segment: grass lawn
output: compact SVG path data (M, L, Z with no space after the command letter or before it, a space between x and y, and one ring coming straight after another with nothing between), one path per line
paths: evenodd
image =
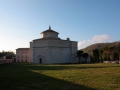
M13 63L15 64L6 64L0 65L0 90L120 90L120 64L78 64L60 65L41 65L21 63L22 64Z

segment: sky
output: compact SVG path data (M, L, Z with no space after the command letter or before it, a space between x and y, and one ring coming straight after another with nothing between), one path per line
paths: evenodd
M120 39L120 0L0 0L0 51L11 51L15 52L15 49L20 48L25 48L29 47L29 42L30 42L35 39L41 38L40 33L46 30L50 27L48 26L51 25L52 30L59 32L59 37L62 39L70 38L70 40L79 42L78 43L78 49L81 49L95 43L102 43L119 41Z

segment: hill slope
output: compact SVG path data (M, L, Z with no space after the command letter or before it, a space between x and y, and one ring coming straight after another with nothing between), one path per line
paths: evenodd
M95 49L101 50L105 47L115 47L115 49L116 49L120 48L120 42L114 42L110 43L99 43L93 44L89 46L88 46L85 48L80 50L83 50L85 53L92 54L92 51Z

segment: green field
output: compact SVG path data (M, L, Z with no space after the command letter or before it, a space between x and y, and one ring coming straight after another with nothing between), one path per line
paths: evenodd
M15 63L16 64L4 64L0 65L0 90L120 90L120 64L76 64L58 65L49 65L29 64L23 63L19 64Z

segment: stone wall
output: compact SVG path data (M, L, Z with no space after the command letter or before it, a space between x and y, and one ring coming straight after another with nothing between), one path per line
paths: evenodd
M42 48L34 48L33 53L33 63L39 63L40 62L39 59L40 59L39 57L40 55L42 59L42 63L45 64L60 63L70 63L70 48L63 48L49 47L46 47Z
M52 37L58 38L58 33L50 32L43 32L45 33L41 33L41 38Z
M72 42L71 40L71 63L79 63L79 61L77 57L76 59L77 54L76 56L77 48L77 42Z
M0 64L11 63L15 62L15 57L12 57L12 59L6 59L6 56L2 56L4 57L0 57Z
M108 63L119 64L120 62L120 61L103 61L103 63Z
M42 40L41 39L33 41L33 63L39 63L40 57L39 57L40 55L42 59L42 63L46 64L59 63L72 63L70 62L74 63L77 63L78 61L78 59L76 59L76 55L75 55L77 51L77 42L75 42L64 40Z
M34 41L30 42L29 55L29 62L32 63L33 61L33 42Z
M56 40L52 39L54 40L50 39L51 40L47 39L37 39L39 40L35 40L33 41L34 45L33 43L33 48L36 47L63 47L67 48L70 47L70 41L64 40Z

